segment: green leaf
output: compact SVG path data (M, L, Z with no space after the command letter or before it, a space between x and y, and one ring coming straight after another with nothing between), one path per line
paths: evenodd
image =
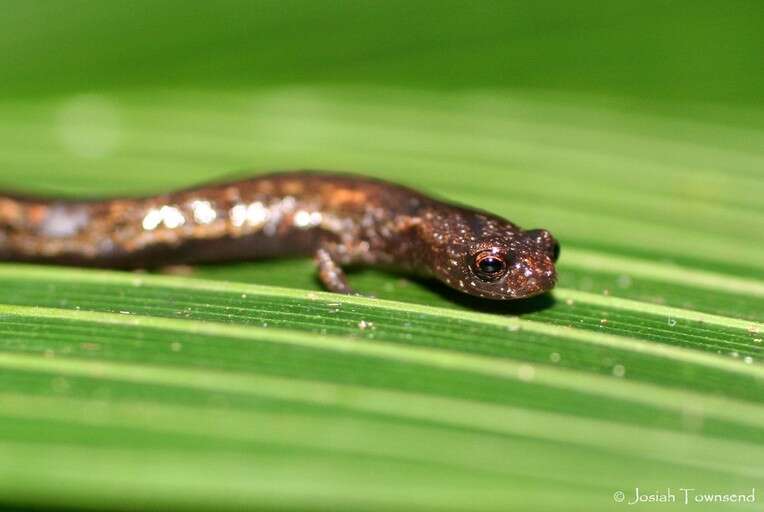
M762 188L751 169L764 163L758 131L601 107L581 99L487 91L478 95L326 88L279 91L139 93L16 102L0 106L6 186L41 192L63 189L70 195L150 192L210 178L216 169L312 167L361 171L421 188L429 193L492 210L524 225L549 227L562 241L561 284L552 296L519 303L488 304L459 296L434 283L365 269L350 276L358 288L378 298L345 297L321 292L310 261L293 260L199 267L189 276L110 272L10 264L0 265L0 455L0 493L6 503L117 509L129 495L132 508L436 509L609 509L618 490L681 488L749 494L764 477L764 369L761 365L764 292L762 249ZM98 155L81 143L111 129Z

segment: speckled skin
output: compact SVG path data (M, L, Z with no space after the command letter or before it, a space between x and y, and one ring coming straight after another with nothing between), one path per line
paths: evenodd
M314 255L321 280L329 291L352 293L342 268L351 265L390 266L420 275L433 276L454 289L476 296L493 299L513 299L534 296L553 288L556 277L554 262L560 247L546 230L525 231L508 221L494 215L441 202L401 186L364 177L306 172L286 172L228 183L210 185L151 197L92 201L69 201L0 195L0 260L54 263L97 267L136 268L287 256Z

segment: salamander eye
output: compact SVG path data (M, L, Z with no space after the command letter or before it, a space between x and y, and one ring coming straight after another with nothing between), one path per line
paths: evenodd
M500 256L491 251L485 251L477 254L474 258L474 270L476 275L481 279L487 281L492 281L498 279L506 273L507 267L506 261Z
M554 246L553 247L553 251L552 258L553 262L557 262L559 258L560 252L560 246L558 242L555 242Z

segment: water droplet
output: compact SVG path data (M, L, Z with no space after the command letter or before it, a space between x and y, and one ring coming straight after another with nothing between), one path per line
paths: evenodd
M102 95L89 94L75 96L67 100L60 108L57 114L57 121L56 130L59 141L69 152L77 156L93 159L103 158L113 153L117 148L122 137L121 121L119 112L114 102Z
M517 373L518 378L523 381L532 381L535 377L536 370L532 365L524 364L519 366Z

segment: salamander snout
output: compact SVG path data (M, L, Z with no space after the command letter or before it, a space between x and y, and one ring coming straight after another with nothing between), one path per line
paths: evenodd
M523 236L525 243L518 244L513 252L513 267L506 280L508 294L513 298L522 298L535 296L545 292L554 287L557 277L555 263L559 257L560 251L559 243L553 237L549 231L543 229L527 230Z
M524 298L536 296L551 289L556 284L556 269L550 256L545 253L530 253L519 257L515 261L511 270L507 275L505 293L511 298Z
M554 264L559 259L560 251L560 246L556 239L552 236L550 232L544 229L533 229L525 232L525 236L542 251L549 256Z

